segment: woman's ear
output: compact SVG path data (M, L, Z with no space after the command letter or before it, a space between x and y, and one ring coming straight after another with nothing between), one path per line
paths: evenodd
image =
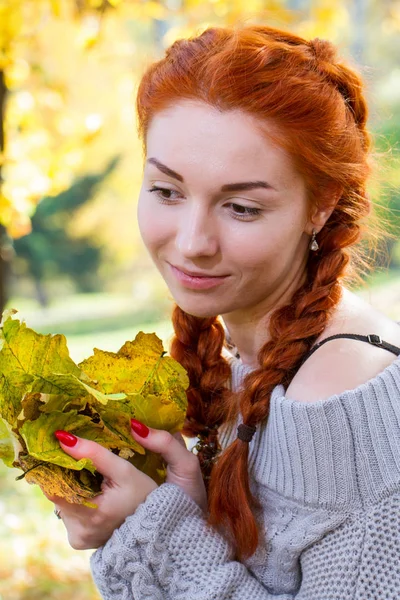
M320 200L317 206L312 209L306 231L310 236L315 228L317 233L322 229L334 210L343 193L343 187L332 183L324 188L320 196Z

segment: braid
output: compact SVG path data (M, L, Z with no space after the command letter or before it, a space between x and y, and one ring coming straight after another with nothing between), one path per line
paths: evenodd
M229 404L227 400L230 395L226 386L231 374L230 366L221 355L222 347L225 339L223 327L217 318L198 318L184 313L177 305L173 312L172 320L175 332L175 336L171 343L170 354L187 370L190 383L187 391L188 407L183 433L189 436L197 436L201 439L198 448L198 455L206 485L209 480L215 456L220 450L218 442L218 428L228 417Z
M269 325L270 340L261 348L258 357L260 367L246 376L240 400L240 408L244 423L255 426L268 418L271 393L275 386L282 384L287 387L301 364L302 359L325 328L341 297L341 286L338 279L344 275L349 258L343 247L353 241L356 232L349 227L347 236L337 237L333 230L325 236L324 245L318 258L309 257L307 282L293 295L291 303L278 309L272 314ZM221 456L213 471L210 487L210 523L223 522L233 534L236 541L239 558L254 553L258 544L258 530L253 511L259 505L250 493L248 468L249 444L236 439ZM222 489L226 490L226 494L222 496L216 492ZM232 464L237 465L233 475Z

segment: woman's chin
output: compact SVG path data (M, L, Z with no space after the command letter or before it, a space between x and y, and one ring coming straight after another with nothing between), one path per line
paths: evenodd
M215 306L211 307L195 305L185 302L180 302L179 299L175 299L175 302L183 312L191 316L199 318L208 318L215 317L219 315L218 308L217 310Z
M182 306L181 307L178 303L179 309L180 307L182 311L191 316L199 318L210 318L218 316L218 313L203 310L195 309L187 309Z

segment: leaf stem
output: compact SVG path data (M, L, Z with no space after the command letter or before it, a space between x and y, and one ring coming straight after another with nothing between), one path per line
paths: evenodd
M21 475L15 478L16 481L22 480L26 475L28 473L34 469L42 465L44 465L47 463L43 461L30 468Z

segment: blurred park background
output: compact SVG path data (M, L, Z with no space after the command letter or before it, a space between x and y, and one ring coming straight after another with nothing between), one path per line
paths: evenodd
M210 25L262 23L289 29L307 37L326 37L339 45L342 54L358 65L366 79L371 110L370 123L378 155L370 192L377 206L384 207L392 236L378 246L378 268L358 291L394 320L400 318L400 0L129 0L0 0L0 307L14 307L38 332L65 333L72 356L77 362L90 354L94 346L115 351L138 331L156 331L166 343L172 333L168 319L172 300L143 249L134 216L142 169L141 147L136 136L134 106L135 88L143 70L174 40L200 31ZM89 553L70 550L62 524L52 515L52 506L35 488L14 480L17 473L0 466L0 600L92 600L98 597L88 571Z

